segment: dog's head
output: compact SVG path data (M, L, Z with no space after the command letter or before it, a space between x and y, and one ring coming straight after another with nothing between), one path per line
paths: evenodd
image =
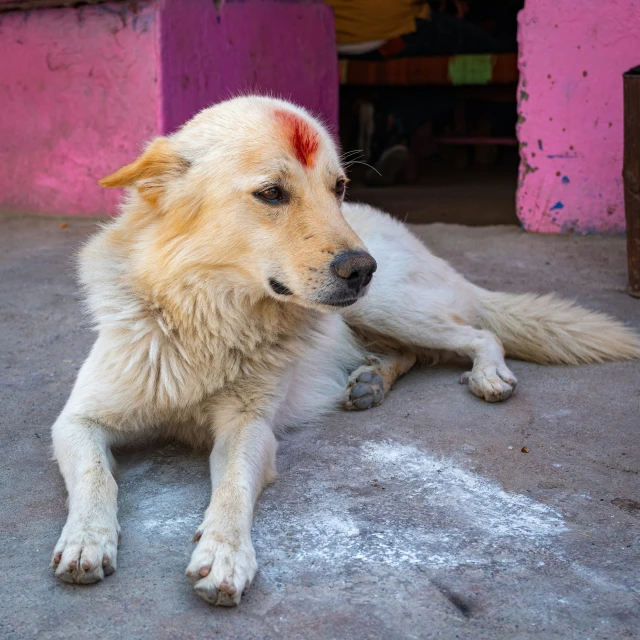
M347 180L334 143L325 128L304 110L280 100L253 96L233 99L202 111L171 137L155 139L136 161L99 181L105 187L131 187L131 195L123 211L132 219L131 232L144 235L154 247L154 264L146 263L142 270L160 270L168 277L213 278L232 273L240 286L304 306L328 310L352 304L365 293L377 265L340 211Z

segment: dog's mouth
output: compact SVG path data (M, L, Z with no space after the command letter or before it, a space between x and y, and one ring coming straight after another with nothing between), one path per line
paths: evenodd
M317 299L315 302L324 306L336 308L341 308L348 307L354 304L366 294L366 290L364 290L354 296L353 294L349 295L346 291L341 296L340 294L328 296L322 299Z
M274 278L269 278L269 284L272 290L277 294L287 296L293 295L293 292L285 285L279 281Z
M343 307L347 307L352 305L356 303L361 297L353 298L346 300L339 301L333 302L323 302L325 305L339 308Z
M363 291L356 296L350 295L351 296L337 295L335 294L326 298L313 300L313 303L335 308L341 308L348 307L354 304L366 293ZM275 278L270 278L268 282L270 287L273 292L281 296L293 296L294 294L292 290L283 283Z

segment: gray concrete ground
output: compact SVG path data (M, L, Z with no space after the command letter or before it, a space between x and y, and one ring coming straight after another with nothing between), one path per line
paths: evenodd
M25 640L39 638L304 638L547 638L614 639L638 636L640 625L640 513L631 501L640 501L640 362L570 368L510 363L521 383L515 396L501 405L487 405L457 383L462 364L416 370L400 381L381 407L359 414L338 413L318 426L288 434L280 443L278 482L264 493L258 507L253 534L261 570L239 609L216 610L195 596L184 575L194 531L208 500L207 457L175 446L117 452L120 469L120 522L124 530L117 573L89 588L57 583L47 564L65 518L65 488L50 454L50 427L66 398L93 338L82 312L71 266L74 249L96 226L93 220L5 216L0 219L0 392L2 396L0 419L0 636ZM640 302L625 295L625 251L623 238L526 236L515 227L470 228L432 224L418 229L430 246L479 284L511 291L556 291L640 327Z

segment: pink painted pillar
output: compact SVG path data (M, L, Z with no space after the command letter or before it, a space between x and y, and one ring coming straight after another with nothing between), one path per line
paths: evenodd
M623 139L622 72L640 63L640 0L528 0L519 17L520 71L518 135L521 147L520 179L517 194L517 212L525 230L546 233L621 233L625 229L622 177Z
M333 11L321 1L299 1L249 0L223 3L218 11L211 0L165 0L160 15L160 60L163 93L170 98L163 101L162 126L164 131L172 131L202 108L240 93L259 92L286 98L305 106L337 132L338 112L338 71Z
M319 1L250 0L224 3L217 8L211 0L157 0L145 3L110 3L91 6L0 13L0 196L1 208L46 213L87 215L115 213L120 193L98 187L96 180L135 158L145 142L155 135L172 132L199 110L241 92L266 92L296 101L323 119L332 129L337 127L338 83L332 10Z

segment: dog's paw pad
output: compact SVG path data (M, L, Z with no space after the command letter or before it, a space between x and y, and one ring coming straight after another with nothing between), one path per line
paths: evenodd
M497 367L491 366L465 373L461 376L460 381L461 384L467 383L472 393L488 402L498 402L503 401L509 398L515 390L517 385L517 380L511 371L505 365Z
M246 589L239 595L237 589L232 585L223 581L218 586L201 583L196 585L194 589L199 596L209 603L218 606L232 607L237 605L242 594L244 594Z
M355 378L349 386L347 399L345 403L345 408L349 410L365 410L381 404L384 398L384 383L382 377L374 371L364 371Z
M251 583L257 569L254 551L250 541L233 544L227 542L218 535L203 529L202 534L197 546L192 555L186 574L196 593L208 603L219 606L235 606L239 603L243 594Z
M114 528L105 527L87 528L66 525L54 551L51 563L57 577L65 582L83 584L89 584L101 581L104 577L112 574L116 569L116 562L118 531Z

